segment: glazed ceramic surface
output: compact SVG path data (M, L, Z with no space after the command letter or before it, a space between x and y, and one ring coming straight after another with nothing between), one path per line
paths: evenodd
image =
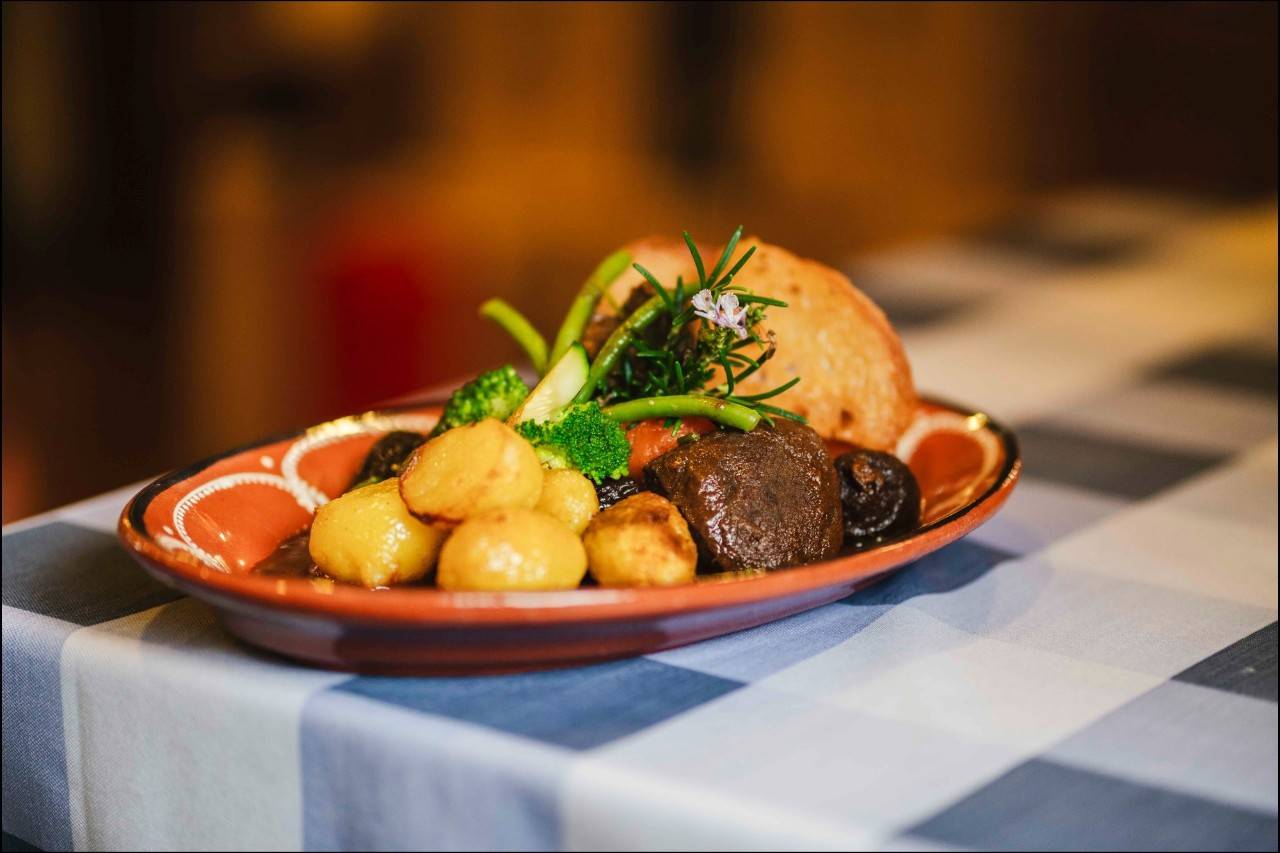
M924 502L921 526L907 536L828 561L743 578L706 580L673 588L617 589L587 587L567 592L456 593L423 586L370 590L319 579L265 577L252 572L283 540L307 527L316 508L342 491L377 438L391 429L430 430L438 416L439 405L409 405L336 420L302 432L231 451L155 480L126 505L118 528L123 542L150 574L215 606L228 629L248 643L320 666L366 672L405 673L506 671L581 663L652 652L744 629L834 601L957 539L988 519L1008 497L1021 468L1014 436L975 410L926 400L896 449L918 477Z

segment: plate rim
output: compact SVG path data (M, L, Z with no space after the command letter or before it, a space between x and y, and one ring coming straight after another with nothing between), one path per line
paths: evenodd
M834 559L773 571L762 576L670 587L590 588L556 591L472 592L427 588L368 590L335 584L325 592L309 581L219 572L158 545L146 527L144 513L156 496L224 459L303 435L319 427L379 415L392 415L443 404L443 400L432 397L387 405L249 442L164 473L140 489L124 506L116 529L121 542L147 571L162 582L219 606L285 615L408 626L517 625L536 623L604 622L677 615L785 598L842 584L862 584L963 537L990 518L1003 505L1020 476L1022 465L1019 444L1014 432L984 411L985 425L999 440L1006 456L990 486L964 506L897 539ZM970 415L983 411L932 395L920 395L919 402Z

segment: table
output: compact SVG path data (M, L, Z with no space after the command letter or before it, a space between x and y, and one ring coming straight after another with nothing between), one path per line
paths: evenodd
M134 486L3 529L3 824L7 844L56 849L251 849L949 848L1275 849L1277 842L1277 616L1276 209L1095 191L1050 199L1003 229L853 260L854 276L900 323L921 389L980 404L1018 429L1027 472L1004 512L974 534L852 598L757 629L638 659L573 670L486 678L369 678L306 669L240 646L220 630L208 608L147 579L113 540L115 517Z

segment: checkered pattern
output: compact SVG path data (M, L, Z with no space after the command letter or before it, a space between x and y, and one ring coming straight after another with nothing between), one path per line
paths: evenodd
M902 325L921 387L983 404L1016 426L1026 454L1025 478L1002 513L974 534L850 599L749 631L638 659L572 670L473 679L353 677L301 668L238 646L217 627L210 609L148 580L113 540L114 517L133 487L5 529L3 540L3 822L7 844L57 849L765 849L1275 849L1277 844L1277 612L1276 217L1273 209L1213 209L1177 201L1095 194L1060 200L1031 213L1014 228L859 261L854 274Z

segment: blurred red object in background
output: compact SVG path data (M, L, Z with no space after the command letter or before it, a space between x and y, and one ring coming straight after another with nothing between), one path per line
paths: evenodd
M321 248L305 295L316 300L321 327L315 339L323 351L315 353L317 363L324 366L325 378L321 392L325 409L334 413L352 412L438 381L438 368L450 335L432 327L434 319L450 316L448 265L439 244L421 219L402 215L393 202L360 200L347 208L318 230L318 238L310 243Z

